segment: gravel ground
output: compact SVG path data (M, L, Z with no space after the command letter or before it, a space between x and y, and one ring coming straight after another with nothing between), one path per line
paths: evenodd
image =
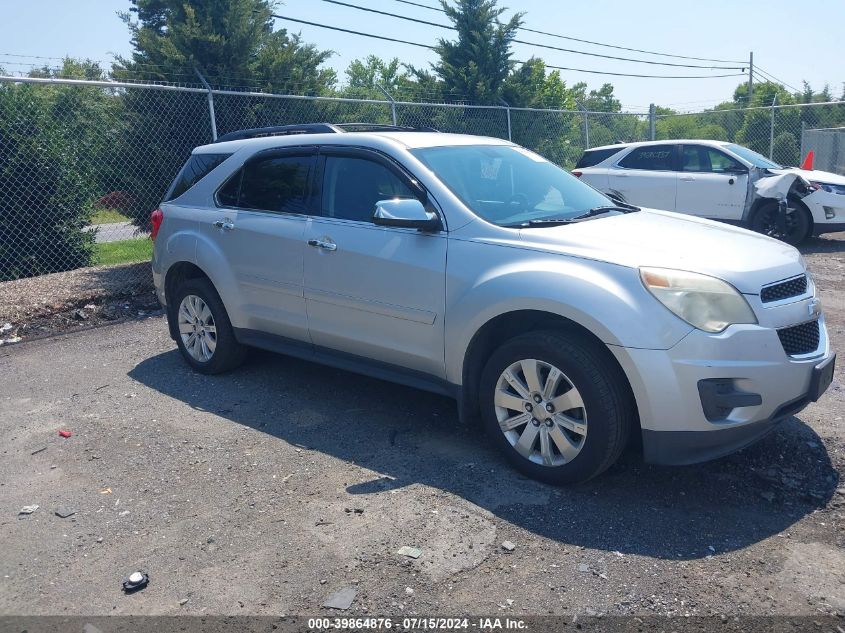
M633 451L601 478L576 488L553 488L525 479L506 466L475 428L459 425L453 402L422 392L258 351L244 367L225 376L207 377L189 372L168 336L163 318L156 316L0 348L0 431L3 441L0 463L0 614L407 615L502 614L845 615L845 447L843 362L827 395L759 443L735 455L707 464L678 468L646 466ZM815 241L804 251L821 292L833 346L845 350L845 234ZM121 580L136 568L150 573L150 586L130 596L121 592ZM328 595L347 587L356 593L348 612L321 608ZM404 545L421 549L417 560L396 553ZM20 508L38 503L35 513L18 516ZM64 519L54 513L61 507L76 513Z
M0 282L0 325L9 322L19 325L65 309L68 305L81 306L96 301L135 294L152 289L152 278L149 261L139 263L105 267L92 267L5 282Z

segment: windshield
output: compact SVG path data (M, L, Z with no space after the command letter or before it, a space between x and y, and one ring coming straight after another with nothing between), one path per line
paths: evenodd
M611 200L565 171L538 155L517 146L495 145L474 145L419 148L412 151L440 180L476 214L489 222L503 226L514 226L540 220L552 220L573 218L597 207L613 205Z
M734 144L728 144L725 147L738 156L749 162L755 167L767 169L781 169L782 166L766 158L760 154L742 146Z

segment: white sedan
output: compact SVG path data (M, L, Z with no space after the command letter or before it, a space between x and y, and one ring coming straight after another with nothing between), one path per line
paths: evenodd
M799 243L809 236L845 230L845 177L833 173L784 167L747 148L730 142L703 140L673 140L619 144L586 150L572 173L592 186L627 203L742 224L754 230L793 244Z

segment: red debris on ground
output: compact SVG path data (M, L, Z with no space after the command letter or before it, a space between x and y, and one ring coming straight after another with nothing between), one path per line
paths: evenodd
M61 437L66 438L67 438L71 437L72 433L71 431L65 430L59 430L58 433Z

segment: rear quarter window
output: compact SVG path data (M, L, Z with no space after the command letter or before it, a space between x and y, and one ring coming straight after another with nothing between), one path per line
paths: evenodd
M183 194L224 161L231 156L231 153L216 153L214 154L195 154L190 157L174 180L164 199L165 202L176 199Z
M636 148L624 157L619 163L620 166L629 169L661 171L670 171L674 169L674 146L670 145L662 146L645 146Z
M583 168L595 166L623 149L620 146L615 148L588 150L583 154L575 166L575 168Z

